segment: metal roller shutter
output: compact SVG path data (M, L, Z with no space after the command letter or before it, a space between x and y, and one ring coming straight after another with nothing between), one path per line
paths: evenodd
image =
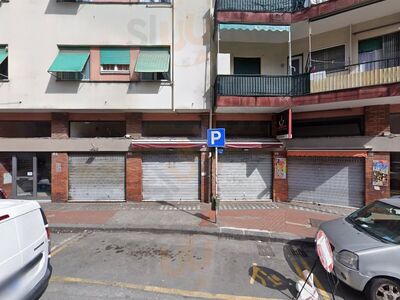
M145 201L195 201L199 200L200 176L199 153L144 153L142 157L143 161L142 165L143 169L143 197Z
M218 179L219 183L218 192L222 200L228 201L233 200L267 200L271 199L272 179L272 158L270 153L232 152L227 152L219 156L219 162Z
M360 207L364 205L364 172L364 160L361 158L303 158L292 158L288 159L288 171L289 199L294 200L310 202L345 206Z
M116 200L125 200L125 156L122 154L78 154L74 153L69 155L69 200L85 200L98 201L105 200L109 201Z

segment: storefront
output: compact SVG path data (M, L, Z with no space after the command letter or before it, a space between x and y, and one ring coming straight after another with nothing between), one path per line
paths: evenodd
M391 182L390 184L391 188L391 195L400 195L400 152L395 152L397 153L391 153L391 170L390 174Z
M10 198L32 200L51 200L51 157L50 153L2 153L0 156L1 163L2 183L3 188Z
M199 201L200 197L200 153L192 151L170 150L171 151L143 152L142 155L142 160L143 176L142 180L143 186L143 201Z
M357 157L289 157L288 162L288 173L289 201L301 201L313 203L318 203L343 206L360 207L364 206L365 192L365 159Z
M94 154L92 153L69 153L69 200L86 201L118 201L125 200L125 154L109 153Z
M223 154L219 156L218 177L218 194L223 201L231 201L236 200L241 201L270 200L272 197L272 156L270 152L259 150L239 149L241 150L228 150Z

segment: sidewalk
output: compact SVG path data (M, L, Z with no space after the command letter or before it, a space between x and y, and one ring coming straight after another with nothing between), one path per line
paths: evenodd
M223 235L236 237L257 238L271 238L279 240L287 240L313 238L320 223L347 215L354 209L321 206L299 203L247 202L223 202L218 213L218 221L215 225L215 212L210 210L210 204L190 202L186 203L170 202L157 203L68 203L64 204L50 203L42 203L52 230L69 230L73 231L86 230L130 230L139 231Z

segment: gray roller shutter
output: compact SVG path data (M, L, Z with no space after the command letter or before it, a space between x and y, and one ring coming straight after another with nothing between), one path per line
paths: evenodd
M200 174L199 165L199 153L143 153L143 197L145 201L195 201L199 200L199 178Z
M83 200L98 201L105 200L109 201L116 200L125 200L125 155L121 154L74 154L69 154L69 200Z
M289 199L294 200L335 205L359 207L363 206L364 202L364 160L360 158L299 158L293 158L288 159L288 171Z
M219 156L219 166L218 177L219 183L218 192L222 200L226 201L235 200L267 200L271 199L272 181L272 158L270 153L233 152L226 152Z

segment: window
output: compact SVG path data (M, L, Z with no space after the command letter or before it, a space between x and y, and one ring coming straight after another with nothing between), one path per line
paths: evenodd
M234 74L237 75L260 75L261 73L261 59L259 58L243 58L235 57L234 60Z
M101 73L105 73L128 74L130 73L130 59L131 61L130 52L130 48L121 48L114 47L110 48L100 48L100 55Z
M321 119L313 120L293 120L293 138L304 137L329 137L352 136L360 136L364 134L363 117L359 117L341 118Z
M142 133L144 137L201 137L201 123L197 121L142 121Z
M140 73L140 77L141 81L164 81L169 80L169 78L168 73Z
M336 71L344 69L345 65L345 45L341 45L343 46L339 46L312 52L311 54L312 70L313 72L330 71Z
M0 121L0 137L7 138L26 138L47 137L51 137L51 123L48 121Z
M126 123L123 121L94 121L84 122L74 121L70 123L70 137L75 138L86 138L109 137L107 138L116 137L124 137L126 133Z
M48 72L54 76L59 80L75 81L90 80L90 70L89 49L67 48L65 49L61 49L49 69Z
M359 63L362 64L362 70L368 71L369 70L398 66L400 65L400 32L396 32L388 35L381 36L359 41Z
M168 48L141 48L138 59L136 63L135 70L136 73L140 73L140 77L142 81L156 81L169 80L170 78L169 74L170 70L170 54Z
M0 81L4 80L8 80L8 50L6 46L0 46Z
M129 73L129 65L117 64L103 64L105 65L101 65L101 72L104 73Z
M400 134L400 114L393 114L391 115L390 116L390 121L391 133L396 134Z
M226 128L226 134L227 138L267 138L271 137L271 122L265 121L217 121L217 128Z

